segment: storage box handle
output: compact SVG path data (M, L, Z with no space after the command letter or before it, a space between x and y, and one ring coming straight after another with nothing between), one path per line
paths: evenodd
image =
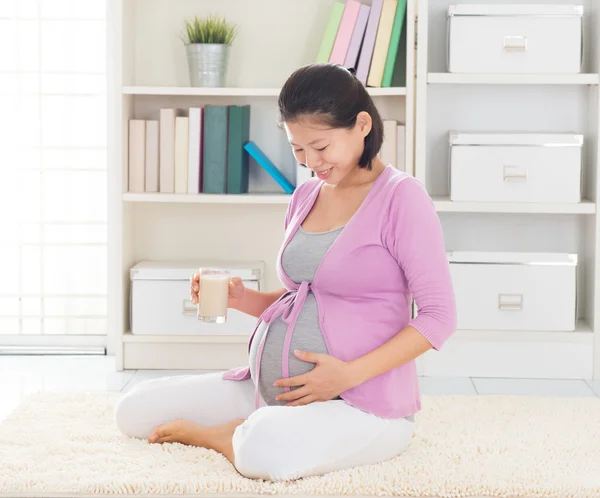
M501 310L515 311L519 311L523 309L523 294L498 294L498 309Z
M503 177L505 182L523 182L527 181L527 168L523 166L504 165L503 170Z
M197 310L196 305L194 305L191 301L191 300L187 298L183 300L182 313L184 315L191 315L195 316L197 314Z
M503 48L505 52L527 52L527 36L504 36L503 43Z

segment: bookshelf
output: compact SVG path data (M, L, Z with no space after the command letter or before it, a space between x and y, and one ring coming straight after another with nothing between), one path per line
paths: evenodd
M598 148L600 111L599 100L600 40L595 29L600 11L595 0L529 2L561 4L574 3L584 5L584 54L582 74L453 74L446 72L447 43L446 12L453 0L420 0L418 10L417 89L415 147L415 176L425 183L440 215L448 250L483 251L567 252L578 254L577 294L578 324L574 332L459 331L442 355L428 352L418 366L423 375L558 378L600 378L600 227L597 210L600 185ZM449 130L487 132L571 132L584 134L583 202L576 204L560 204L451 202L449 198L449 171L448 134ZM511 0L492 0L486 4L512 4Z
M212 260L263 261L267 264L264 279L266 291L280 287L275 270L275 263L283 235L283 222L289 198L264 171L251 161L249 194L238 195L130 193L126 191L128 146L127 132L129 119L157 119L160 107L185 108L209 105L251 105L250 137L289 178L295 166L285 135L275 124L277 97L286 78L298 67L315 61L333 0L304 0L300 2L282 2L278 0L231 0L225 3L214 0L109 0L109 7L109 108L109 231L109 354L115 354L117 369L144 368L225 368L237 365L245 358L249 330L237 336L135 336L129 332L129 268L141 260L202 261ZM178 37L186 17L217 13L240 25L239 34L232 47L228 69L227 88L190 88L184 45ZM413 165L415 83L414 79L416 0L409 0L405 22L406 33L397 56L405 62L406 84L388 88L368 88L384 120L394 119L406 125L405 164ZM207 233L212 243L206 243Z
M494 330L458 331L441 353L430 351L416 362L420 375L457 376L560 378L600 378L600 222L597 213L599 186L600 40L594 27L600 15L595 0L575 0L585 7L585 57L582 75L515 75L451 74L446 72L446 9L453 0L418 0L407 1L406 84L397 88L369 89L384 119L396 119L406 124L406 163L413 166L414 175L426 185L441 219L448 250L573 252L579 254L578 283L578 325L574 332L498 331ZM265 290L279 287L274 265L283 235L283 220L289 198L253 164L249 195L130 194L124 191L127 151L127 119L156 119L158 108L237 104L251 104L251 137L284 172L293 164L285 138L275 124L277 94L286 77L297 67L314 61L333 0L305 0L296 3L277 0L184 0L111 0L109 13L112 72L110 76L109 249L109 354L115 354L117 368L227 368L245 361L247 334L233 336L135 336L128 332L129 268L140 260L230 260L265 261ZM573 131L585 135L584 200L578 204L453 202L449 201L447 135L449 129L489 131ZM176 35L183 18L211 11L218 12L241 25L240 36L232 48L227 88L189 88L184 48ZM493 3L515 3L510 0L489 0ZM534 3L569 3L558 0Z

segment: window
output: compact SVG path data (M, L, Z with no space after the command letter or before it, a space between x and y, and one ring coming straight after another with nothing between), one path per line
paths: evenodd
M3 336L106 335L106 252L107 164L106 147L106 0L0 0L0 103L0 344Z

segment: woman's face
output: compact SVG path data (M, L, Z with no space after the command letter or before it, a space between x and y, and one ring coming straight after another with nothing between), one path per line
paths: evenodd
M358 168L358 163L364 149L364 139L371 130L371 119L369 113L361 112L357 117L357 121L353 129L331 128L314 117L304 117L292 122L285 122L284 127L295 157L298 162L307 166L322 180L329 184L338 184L351 172Z

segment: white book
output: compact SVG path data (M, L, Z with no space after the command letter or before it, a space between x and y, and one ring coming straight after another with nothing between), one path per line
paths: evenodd
M175 193L187 193L188 189L188 156L189 122L189 118L180 116L175 118Z
M385 165L390 164L396 167L397 159L397 134L398 122L395 120L383 120L384 136L382 146L379 155L381 160Z
M159 185L161 193L175 193L175 126L175 109L164 108L160 110L160 136L159 140L160 146L160 178Z
M145 191L154 193L159 192L159 123L155 120L146 120L146 142L145 165Z
M400 123L397 127L397 161L396 165L397 169L405 172L411 175L413 174L412 169L409 165L406 164L406 129L405 125Z
M139 193L144 192L145 182L144 178L145 176L145 120L131 119L129 123L128 163L128 191Z
M201 156L200 155L202 135L202 108L189 108L189 115L188 162L188 183L187 192L191 194L195 194L199 193Z
M296 166L296 187L300 186L303 183L313 177L313 175L312 170L306 167L305 167L298 164Z

